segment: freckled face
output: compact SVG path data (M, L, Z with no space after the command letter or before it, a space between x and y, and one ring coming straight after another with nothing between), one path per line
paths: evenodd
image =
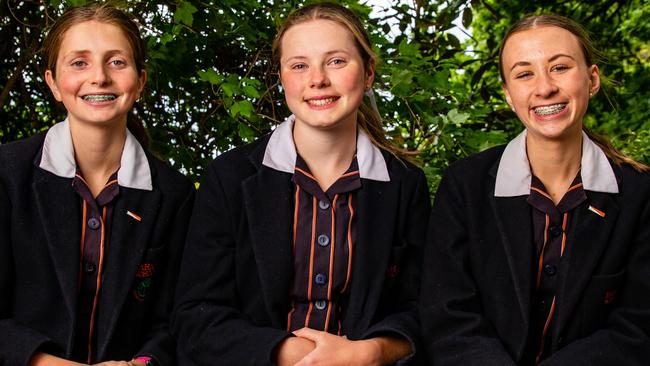
M556 140L575 136L581 133L582 121L587 109L590 96L598 91L600 85L599 72L597 65L587 65L578 38L565 29L553 26L545 26L515 33L507 40L502 53L502 65L505 78L503 88L508 102L527 129L530 138L536 138Z
M358 109L363 100L363 94L374 78L374 66L365 67L352 33L343 26L332 21L319 19L297 24L286 31L281 41L280 75L288 107L296 117L296 122L315 128L329 129L346 124L356 123Z
M146 79L145 71L136 69L132 48L121 29L111 24L93 21L88 21L71 26L64 34L58 53L55 73L50 70L46 71L45 78L56 100L62 102L66 108L70 123L89 123L100 125L116 123L125 125L128 112L139 97Z

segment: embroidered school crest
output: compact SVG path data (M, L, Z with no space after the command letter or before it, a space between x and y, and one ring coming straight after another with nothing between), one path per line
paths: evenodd
M144 302L145 298L148 296L152 281L152 277L155 271L154 265L150 263L143 263L140 264L136 273L136 280L134 286L133 294L134 298L140 302Z

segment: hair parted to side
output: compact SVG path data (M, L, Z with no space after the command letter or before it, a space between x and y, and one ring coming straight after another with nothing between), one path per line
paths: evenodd
M282 50L281 46L282 40L287 30L296 25L313 20L328 20L336 23L347 29L353 36L366 70L376 65L378 59L377 55L373 50L368 36L359 18L350 10L338 4L327 2L323 2L305 6L292 12L283 23L277 33L272 46L272 61L278 71L280 67ZM367 134L374 145L387 151L401 159L409 160L410 156L415 155L415 152L411 152L401 149L390 142L386 137L381 118L377 111L370 106L365 97L359 108L357 124Z
M528 15L516 22L507 32L500 45L499 54L499 71L502 82L505 85L507 81L503 69L503 51L507 42L513 34L524 31L544 27L556 27L564 29L573 34L580 45L587 66L604 62L605 58L601 52L596 49L586 29L576 22L569 18L554 14L542 14L540 15ZM608 158L618 165L624 163L628 164L638 171L649 171L650 167L631 158L618 151L612 144L609 139L593 132L583 125L582 128L589 138L601 148Z
M89 21L94 21L114 25L122 31L132 49L135 67L138 72L145 70L146 46L141 36L138 25L133 17L123 11L109 4L92 3L88 5L68 8L50 27L44 41L42 51L46 64L47 69L51 70L53 76L56 80L56 68L59 51L66 32L75 25ZM130 112L127 118L127 127L146 149L150 143L145 129L140 120Z

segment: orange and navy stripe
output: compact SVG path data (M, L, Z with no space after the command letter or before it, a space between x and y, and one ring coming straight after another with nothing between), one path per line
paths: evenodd
M93 363L97 313L101 290L106 246L110 239L110 231L114 200L119 193L119 186L116 179L117 173L113 174L98 195L94 197L85 179L77 172L72 184L74 189L80 197L82 214L80 246L80 255L78 289L79 294L77 319L76 324L74 352L76 357L86 359L88 363Z
M287 329L291 331L304 327L336 333L341 333L340 302L348 288L351 271L355 219L353 202L354 192L361 187L361 183L356 158L347 171L324 192L304 161L298 157L293 178L294 188L294 214L292 240L292 248L294 264L294 277L291 289L291 308L287 315Z
M587 200L579 172L575 179L562 198L556 205L541 180L534 176L531 181L531 188L528 202L533 208L532 214L535 245L538 259L535 283L535 299L539 305L538 312L534 312L532 322L530 342L530 348L534 349L536 362L541 361L548 350L546 349L547 339L553 326L554 315L556 311L557 273L562 270L562 259L567 249L567 233L570 229L571 217L575 209Z

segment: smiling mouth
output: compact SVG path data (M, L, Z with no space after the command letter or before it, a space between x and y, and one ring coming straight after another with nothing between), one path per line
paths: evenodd
M539 116L546 116L555 114L559 113L565 109L567 105L566 103L558 103L560 104L556 104L550 105L537 107L533 109L534 113Z
M98 103L96 102L105 102L115 100L117 96L113 94L96 94L92 95L86 95L82 96L82 99L86 101Z
M313 106L320 107L325 106L334 102L340 98L338 97L328 97L330 98L311 99L307 100L307 103Z

